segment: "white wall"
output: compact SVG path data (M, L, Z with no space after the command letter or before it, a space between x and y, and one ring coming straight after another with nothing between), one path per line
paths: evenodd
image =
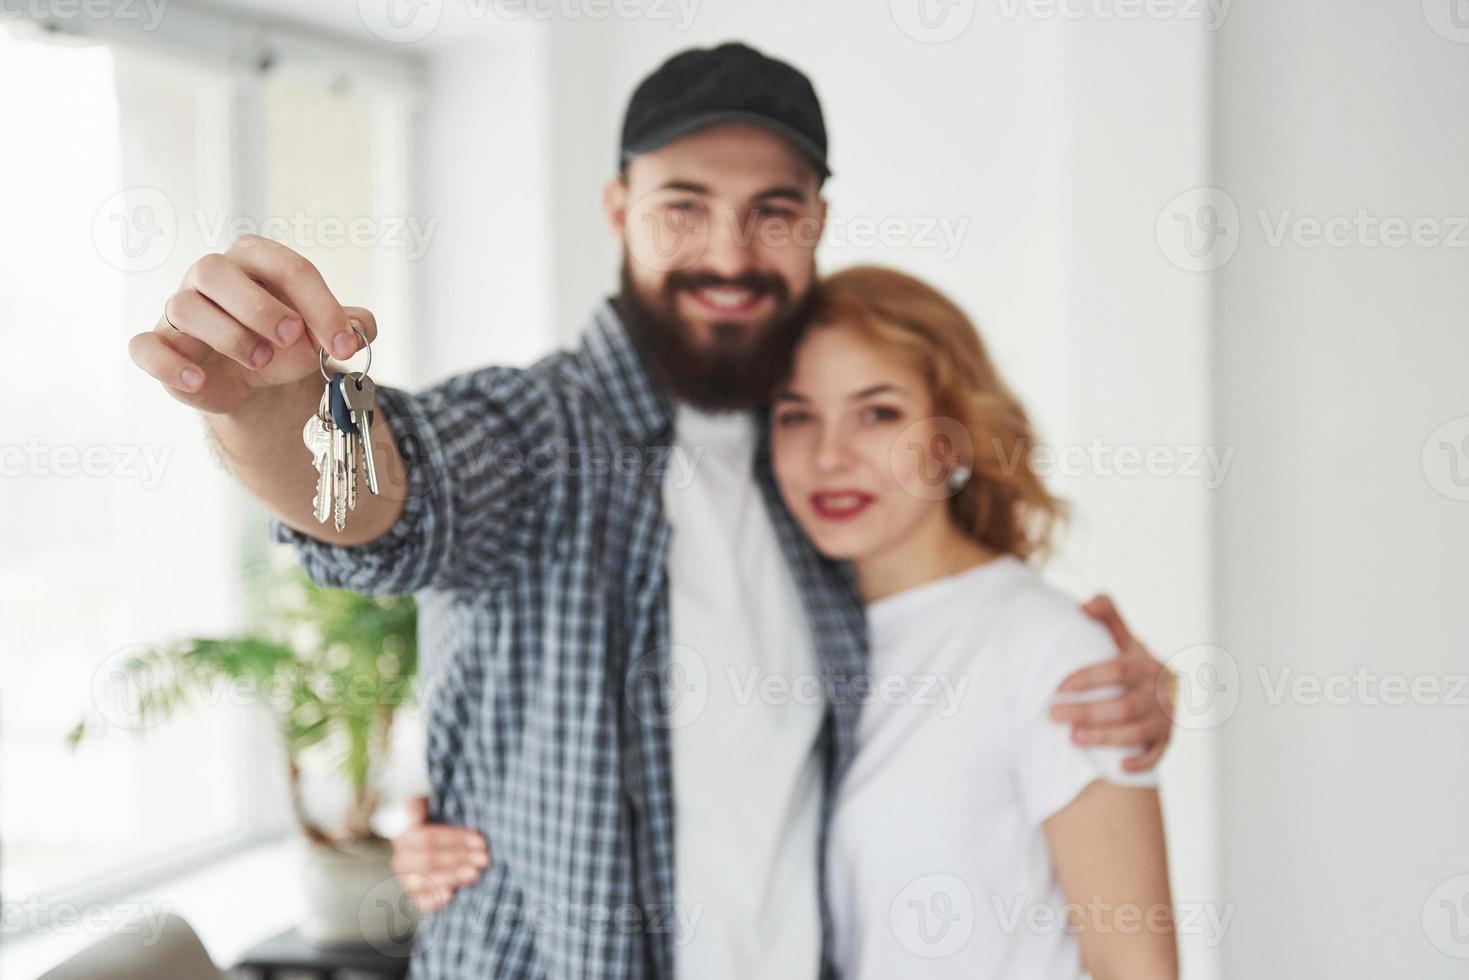
M1060 236L1064 257L1058 283L1065 332L1057 344L1031 348L1040 368L1057 359L1067 368L1042 396L1060 406L1054 441L1086 452L1089 473L1057 483L1075 501L1080 517L1057 575L1080 588L1110 591L1156 656L1186 670L1198 645L1213 641L1212 570L1216 546L1209 529L1218 491L1214 476L1198 460L1214 444L1209 371L1208 280L1170 262L1156 228L1158 214L1182 189L1208 182L1208 35L1200 22L1184 19L1117 21L1093 19L1071 24L1063 63L1067 83L1061 137L1065 178ZM1181 714L1161 772L1182 969L1193 980L1218 976L1221 944L1228 942L1227 910L1220 901L1217 738L1188 714ZM1128 451L1158 456L1155 474L1129 469Z
M417 315L424 348L415 362L420 378L434 380L490 363L527 364L556 344L552 225L547 219L557 192L553 178L550 133L555 112L547 84L547 35L541 24L509 25L484 37L436 47L426 59L427 81L422 103L416 196L423 221L438 221L431 243L419 264L415 286Z
M1214 366L1222 442L1238 447L1237 462L1221 495L1218 524L1220 641L1242 672L1240 706L1222 728L1226 896L1239 907L1226 955L1227 976L1465 977L1469 942L1452 943L1450 911L1438 899L1458 903L1458 933L1469 938L1469 878L1428 900L1438 884L1469 871L1469 786L1464 758L1469 722L1465 704L1391 705L1355 694L1354 671L1436 680L1464 675L1469 658L1465 597L1469 561L1469 443L1423 450L1440 424L1469 416L1464 370L1469 363L1469 234L1459 232L1459 247L1271 246L1258 214L1309 216L1440 217L1469 215L1469 29L1455 42L1433 31L1425 11L1448 24L1449 4L1307 2L1237 5L1219 36L1216 78L1217 180L1241 212L1239 250L1218 274ZM1288 675L1348 678L1347 704L1335 705L1287 696L1273 705L1261 669L1273 686ZM1463 440L1469 424L1462 420L1451 441Z

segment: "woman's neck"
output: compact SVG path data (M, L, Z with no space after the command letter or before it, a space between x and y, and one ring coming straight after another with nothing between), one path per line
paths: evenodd
M927 522L897 545L882 552L854 561L853 566L865 601L869 603L967 570L996 557L995 553L960 530L944 513L939 519Z

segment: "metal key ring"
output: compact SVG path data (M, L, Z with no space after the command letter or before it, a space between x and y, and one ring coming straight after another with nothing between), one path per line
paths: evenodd
M349 321L349 327L361 338L368 355L368 361L362 372L365 375L370 373L372 355L370 343L363 330L356 321ZM332 376L326 371L326 361L327 355L324 347L319 347L319 369L322 376L329 384Z

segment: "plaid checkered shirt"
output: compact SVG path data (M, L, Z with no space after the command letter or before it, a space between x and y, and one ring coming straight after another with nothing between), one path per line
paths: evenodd
M431 820L476 829L488 839L493 859L489 871L420 924L410 968L413 980L486 980L490 978L673 978L676 974L673 794L664 665L669 643L668 524L662 512L661 483L673 442L674 404L648 375L611 300L598 306L580 344L523 369L493 367L462 374L417 394L380 385L377 398L406 464L408 494L398 523L375 541L350 548L323 543L271 520L273 538L294 544L310 577L320 585L371 594L418 595ZM807 612L829 705L820 743L826 774L820 855L837 782L855 749L860 699L846 695L867 664L864 612L850 568L818 554L784 507L770 468L768 427L761 416L754 471ZM823 894L823 947L829 950L830 918Z

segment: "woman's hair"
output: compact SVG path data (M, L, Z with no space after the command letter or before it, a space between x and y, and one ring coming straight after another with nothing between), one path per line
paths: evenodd
M1045 556L1051 549L1054 530L1068 517L1067 504L1048 491L1033 466L1032 453L1038 443L1024 408L998 374L971 320L952 302L932 287L899 271L875 266L858 266L832 274L820 283L810 323L814 329L845 328L915 368L927 381L937 417L954 419L967 431L974 455L961 461L973 468L973 477L948 501L955 522L965 533L992 550L1026 559Z

